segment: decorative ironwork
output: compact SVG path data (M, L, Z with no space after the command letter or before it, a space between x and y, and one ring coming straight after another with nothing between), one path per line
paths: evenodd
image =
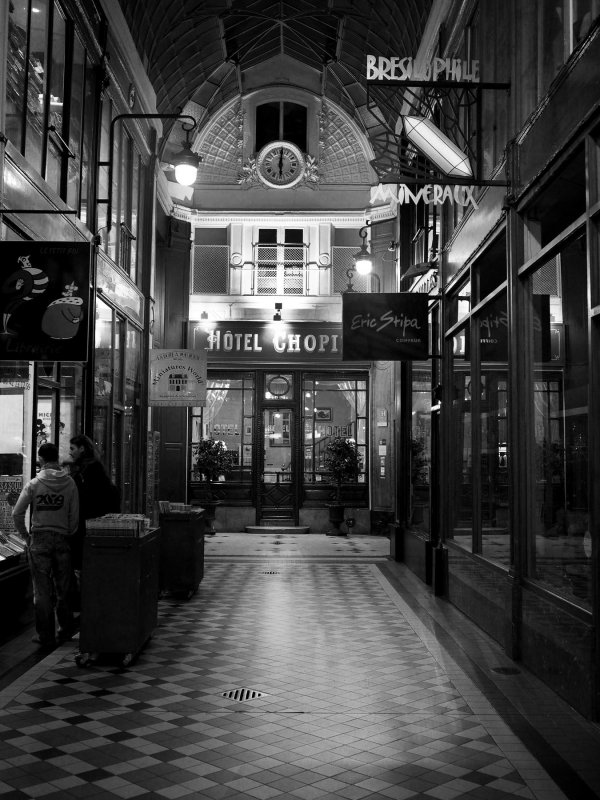
M371 162L380 183L493 185L507 186L507 181L484 179L482 172L482 93L487 90L499 90L509 93L510 83L482 83L439 81L431 82L419 81L396 83L391 86L389 82L373 81L367 83L367 109L379 126L380 132L370 136L376 156ZM399 132L392 128L385 113L385 107L398 107L399 95L403 101L401 115L413 115L432 120L462 150L467 154L474 167L474 178L449 178L432 164L408 139L403 130ZM376 86L376 91L371 91L371 86Z

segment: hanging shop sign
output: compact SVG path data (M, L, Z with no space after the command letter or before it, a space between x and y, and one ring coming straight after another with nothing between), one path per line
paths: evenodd
M388 203L396 216L397 206L409 203L416 205L421 202L427 205L440 205L447 202L451 205L458 205L464 207L470 206L474 209L480 208L474 196L477 186L459 184L453 185L427 184L414 191L406 184L399 184L395 189L393 184L380 184L370 188L370 205L374 206L378 203Z
M39 361L86 361L88 357L88 339L92 245L86 242L51 242L7 241L0 244L0 360Z
M342 315L343 323L343 360L427 360L429 351L428 300L425 294L402 293L364 294L366 293L347 293L342 295L343 305Z
M190 323L188 343L195 350L206 349L208 362L237 361L259 363L280 362L284 359L287 363L340 362L342 354L342 327L338 324L285 321L277 323L245 322L207 322L202 321Z
M371 55L366 55L366 81L411 82L419 81L436 82L440 81L479 83L480 78L479 61L475 60L470 61L453 58L434 58L430 61L419 64L411 57L404 57L396 56L386 57Z
M195 350L152 349L150 355L149 406L205 406L206 398L207 366L206 354L205 350Z

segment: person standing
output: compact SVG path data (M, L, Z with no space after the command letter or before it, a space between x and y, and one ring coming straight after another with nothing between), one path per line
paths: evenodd
M40 469L39 474L25 485L13 509L12 514L17 531L25 541L33 584L35 624L37 633L33 640L45 648L55 647L57 639L56 623L58 623L58 640L63 641L69 639L74 631L73 614L68 601L68 596L71 586L72 568L70 538L76 533L79 522L79 499L76 485L66 470L61 468L58 462L58 447L51 443L43 443L38 450ZM25 521L26 513L30 506L29 530Z
M76 483L79 495L79 513L80 519L77 532L71 543L72 547L73 567L76 573L80 573L82 564L83 545L86 529L86 520L102 516L108 513L117 513L120 509L120 502L116 488L112 482L99 456L96 446L90 437L82 434L70 438L70 473Z

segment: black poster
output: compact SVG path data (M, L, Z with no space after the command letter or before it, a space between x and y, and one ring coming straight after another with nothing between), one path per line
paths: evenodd
M31 361L87 361L87 356L92 244L76 242L10 242L0 242L0 359Z
M342 295L343 305L343 360L427 360L429 351L428 306L428 298L427 294L411 293L388 293L378 294L356 293L346 293Z

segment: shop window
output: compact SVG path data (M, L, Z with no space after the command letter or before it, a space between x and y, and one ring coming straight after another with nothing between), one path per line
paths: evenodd
M330 480L325 468L326 446L336 437L348 438L355 441L362 459L362 468L358 479L360 483L365 483L368 472L367 449L367 381L351 377L336 379L325 379L306 376L303 382L302 392L303 396L304 466L304 482L311 483Z
M471 285L470 281L463 284L456 293L448 296L448 326L451 327L460 322L469 315L471 306Z
M481 545L477 542L474 549L493 561L506 567L510 565L511 555L508 500L508 422L507 417L508 383L507 369L508 361L508 324L506 294L502 293L475 316L474 321L479 336L478 349L480 384L479 396L474 404L478 419L478 434L475 440L479 451L479 475L473 478L481 483L478 488L479 501L477 530L481 529Z
M588 398L590 374L588 352L589 319L587 312L586 238L582 237L564 247L557 258L539 267L529 280L533 297L530 334L534 343L533 410L534 438L531 443L534 474L531 490L535 500L532 558L529 568L531 577L553 591L591 610L591 541L589 517L590 503L588 477L588 429L589 423ZM553 281L549 281L547 275L553 272L558 273Z
M505 281L507 280L507 267L506 238L504 234L497 238L486 250L484 255L473 264L473 272L477 301L482 301Z
M452 339L453 350L452 365L452 385L450 390L451 418L449 433L449 453L451 460L449 475L450 521L450 535L457 544L470 551L472 547L473 531L473 490L474 470L472 443L472 399L473 391L471 365L467 355L469 351L467 344L471 329L467 326L455 333Z
M26 570L26 565L23 542L16 533L12 515L14 505L26 481L31 477L36 457L32 444L32 413L34 378L34 365L27 362L0 363L0 402L2 409L0 419L0 581L4 572L20 565Z
M528 210L527 221L531 243L536 242L540 248L545 246L586 211L585 157L582 145L568 161L555 175Z
M190 474L192 480L198 480L193 471L193 463L195 447L203 439L213 438L223 442L229 451L234 453L234 472L228 477L228 481L252 482L253 437L254 433L254 399L255 379L252 372L241 376L224 375L208 378L206 406L192 408L190 417L191 435L189 456Z
M412 370L411 382L412 390L411 408L410 469L410 505L409 518L411 527L429 536L431 532L431 506L430 499L431 477L431 442L432 430L431 421L432 379L432 366L426 363L414 363Z
M293 143L303 152L307 152L307 108L302 105L285 101L272 101L256 106L256 121L255 152L260 151L265 145L277 140L284 140Z

